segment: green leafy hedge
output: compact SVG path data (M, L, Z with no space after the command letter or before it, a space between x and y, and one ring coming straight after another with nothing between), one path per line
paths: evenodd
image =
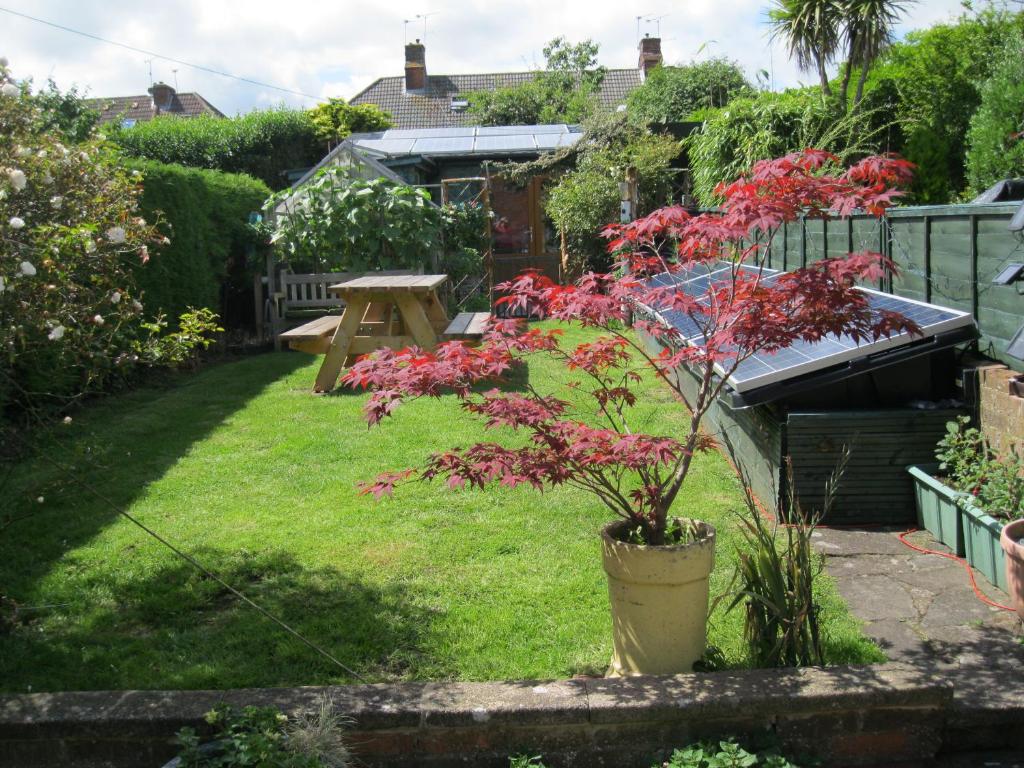
M991 78L981 88L981 106L971 120L968 136L969 147L966 158L969 182L975 192L980 192L1003 178L1024 176L1024 36L1019 36L1008 44Z
M319 161L325 153L324 146L318 141L315 126L308 111L278 109L253 112L230 119L203 116L184 120L177 117L162 117L111 132L110 137L130 156L163 162L235 173L246 173L259 179L273 189L280 189L289 185L284 172L290 169L307 168Z
M627 105L630 117L642 124L681 122L692 119L693 112L699 110L723 106L733 98L751 89L737 63L727 59L719 58L677 67L657 67L648 74L643 84L629 95Z
M257 242L258 236L248 222L250 212L260 211L271 190L262 182L244 174L232 174L135 159L127 164L143 176L141 207L146 218L157 223L169 242L151 249L150 263L135 268L137 283L144 293L143 301L148 316L155 317L159 312L175 319L189 307L221 307L220 288L226 280L245 281L248 271L247 254Z

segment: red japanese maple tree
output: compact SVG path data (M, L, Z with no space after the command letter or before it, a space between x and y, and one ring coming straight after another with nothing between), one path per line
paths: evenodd
M376 425L405 399L454 393L466 410L485 419L487 428L508 427L530 436L511 447L492 441L432 454L423 468L384 474L361 488L378 496L407 480L445 478L451 487L528 484L536 488L565 484L591 491L649 545L671 543L669 510L687 477L694 454L714 444L701 430L702 419L737 367L756 354L771 354L800 341L812 342L835 334L868 341L920 329L898 314L873 311L856 281L876 280L895 266L879 253L859 251L770 277L762 268L763 255L783 223L800 217L827 218L862 210L879 216L899 195L898 187L910 180L911 164L891 156L869 157L840 174L825 172L838 161L823 151L806 151L757 163L748 176L718 188L724 202L717 211L693 215L678 207L664 208L627 225L611 225L604 232L620 262L615 274L586 274L572 286L560 286L532 271L500 286L506 307L536 317L577 323L602 331L595 340L567 349L560 344L560 329L495 318L479 347L448 341L433 351L410 348L400 351L382 350L358 360L342 378L347 385L373 390L365 410L370 424ZM688 429L680 436L646 434L630 426L635 390L645 368L662 378L690 410ZM498 382L519 360L537 354L550 356L581 375L566 384L576 391L570 399L537 390L531 381L519 392L478 388L479 382ZM715 274L696 295L680 290L672 279L649 280L655 274L685 272L686 276ZM668 310L684 314L693 333L685 339L659 317ZM663 352L652 354L624 324L636 308L633 328L663 342ZM686 367L696 384L685 389L675 372ZM578 408L581 390L594 408Z

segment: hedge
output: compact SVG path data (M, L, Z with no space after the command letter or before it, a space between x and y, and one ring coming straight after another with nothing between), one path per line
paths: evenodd
M207 307L223 313L221 291L225 283L245 283L251 273L247 258L259 239L248 222L250 212L259 211L271 191L264 183L247 175L226 173L150 161L130 160L126 164L143 174L142 210L147 219L157 224L170 243L151 250L150 262L136 267L136 280L143 293L143 302L149 317L162 313L172 320L188 307Z
M278 109L253 112L233 118L220 118L204 116L187 119L167 116L110 131L110 138L121 146L127 156L233 173L246 173L259 179L275 190L289 186L285 171L311 167L321 160L326 150L316 136L316 130L308 111Z

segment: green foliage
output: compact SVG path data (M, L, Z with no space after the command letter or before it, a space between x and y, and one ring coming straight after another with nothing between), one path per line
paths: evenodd
M140 122L129 128L113 128L110 136L129 156L168 163L235 173L246 173L261 180L272 189L280 189L288 185L285 170L313 166L325 154L309 111L282 109L256 111L230 119L202 116L185 120L172 116L162 116L150 121Z
M483 258L488 246L487 229L488 211L481 205L474 203L448 203L441 207L442 228L444 247L444 254L442 262L442 272L448 275L452 284L458 284L464 277L482 274L484 269Z
M1024 176L1024 34L1009 41L991 76L981 88L981 104L971 119L967 140L969 146L966 157L969 183L975 192L980 192L1003 178Z
M228 705L220 705L206 715L206 722L214 728L214 743L204 747L194 729L187 726L178 732L176 741L180 748L179 768L343 768L350 764L347 750L343 748L326 753L296 749L288 718L273 707L248 706L239 711Z
M981 101L980 85L988 80L1008 41L1019 36L1024 29L1024 13L1012 13L988 7L974 15L965 14L955 22L910 32L904 40L891 45L868 76L865 88L868 99L875 90L886 89L899 95L892 114L902 122L908 139L906 145L892 144L885 148L900 152L918 166L917 177L911 189L914 201L923 204L950 202L961 194L966 186L965 157L969 124Z
M70 400L116 385L131 375L133 341L141 329L141 306L132 273L145 258L146 246L156 233L139 215L140 184L117 164L116 151L94 137L72 146L27 89L6 81L6 66L0 67L0 213L0 413L16 404L22 413L42 407L61 407Z
M973 504L994 517L1007 522L1024 517L1024 456L1016 445L1012 445L1004 455L997 455L978 428L969 427L970 418L962 416L947 425L947 433L938 444L936 454L941 463L940 470L945 473L953 488L968 495Z
M669 761L660 766L653 766L652 768L797 768L799 767L775 752L755 753L748 752L731 739L716 743L710 742L702 742L674 751Z
M430 204L430 194L419 188L397 184L383 178L368 180L355 177L347 169L335 166L322 170L296 193L285 191L272 198L271 206L288 199L288 213L278 216L271 241L285 252L294 269L349 271L362 272L383 269L418 268L430 264L433 255L440 250L442 225L440 209Z
M73 143L84 141L90 137L98 122L99 113L86 105L76 87L62 93L51 78L45 90L41 90L35 95L34 99L42 114L41 131L59 133L63 141Z
M633 166L637 171L640 198L637 215L643 215L671 201L673 170L671 164L679 154L679 144L669 136L654 133L629 122L623 114L596 116L586 125L586 134L575 149L574 167L559 176L549 190L544 204L547 214L565 236L570 257L570 269L577 272L585 267L599 269L607 268L607 257L600 231L610 222L617 221L620 196L618 183L625 178L626 169Z
M717 201L714 190L718 184L739 177L748 171L756 161L809 147L824 149L836 154L843 165L875 151L886 126L878 121L878 111L862 109L847 113L835 102L823 101L817 89L798 89L781 93L763 92L754 96L737 98L709 116L702 130L687 139L695 193L702 205L713 206Z
M849 449L844 449L840 462L827 482L824 509L808 514L802 509L793 489L795 484L792 463L787 463L789 492L788 507L783 516L787 523L781 533L777 522L770 524L763 518L749 490L750 482L744 483L748 514L740 520L746 547L738 553L735 579L740 583L727 610L743 605L745 609L744 635L752 664L757 667L792 667L824 664L824 656L818 616L819 610L814 594L814 582L823 569L823 557L813 549L812 538L816 526L831 508L849 457Z
M373 104L351 105L340 98L331 98L329 101L310 110L310 116L317 138L322 142L337 143L353 133L381 131L392 127L391 115Z
M541 756L514 755L509 758L509 768L546 768Z
M573 45L561 36L549 42L543 50L546 60L546 69L535 74L534 78L520 85L466 94L469 102L468 114L481 125L513 125L581 122L594 112L597 93L605 74L605 69L597 65L598 45L589 40Z
M143 292L148 316L154 318L161 314L176 318L191 307L220 307L220 291L226 281L248 286L251 274L247 256L259 243L258 234L248 225L249 213L260 210L271 191L262 182L242 174L232 174L135 159L127 164L144 179L141 207L146 216L159 223L165 237L161 246L151 249L149 263L135 267L136 279Z
M146 360L149 364L172 368L176 368L194 365L201 350L207 350L212 343L215 335L225 330L218 324L219 317L211 310L206 308L198 309L191 308L179 317L178 330L161 335L167 325L162 316L158 317L155 321L143 324L143 328L150 333L149 337L137 343L137 351L140 358Z
M648 74L643 84L629 95L627 103L628 113L633 120L645 125L692 120L695 111L709 108L720 107L750 88L740 68L736 63L724 58L719 58L678 67L657 67Z

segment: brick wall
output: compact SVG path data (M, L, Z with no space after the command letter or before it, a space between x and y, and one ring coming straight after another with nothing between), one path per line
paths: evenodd
M980 427L995 449L1000 452L1006 451L1013 442L1024 449L1024 398L1009 395L1009 381L1018 374L1002 365L996 364L978 369Z

